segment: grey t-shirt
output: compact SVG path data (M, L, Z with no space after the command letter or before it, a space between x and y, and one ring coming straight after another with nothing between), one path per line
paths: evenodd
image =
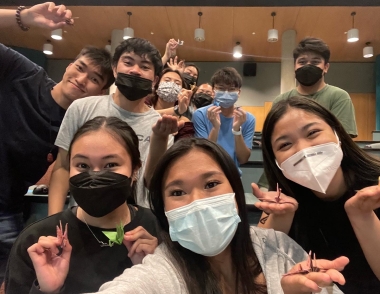
M146 207L150 207L146 195L148 190L144 188L144 181L143 177L145 169L145 165L149 151L150 141L150 137L152 130L152 126L160 117L159 113L152 108L148 111L143 113L136 113L127 111L115 104L111 95L106 95L104 96L95 96L77 100L73 102L67 110L59 131L55 144L57 146L66 150L69 148L71 140L78 129L87 121L98 116L112 116L117 117L128 123L133 128L139 139L139 143L140 157L142 162L142 166L139 171L137 186L137 204ZM168 146L171 146L173 142L173 138L171 135Z
M120 276L102 285L98 293L116 294L139 294L143 293L150 294L188 294L187 286L175 264L170 257L164 244L160 244L156 249L154 253L146 256L143 260L142 264L136 265L131 268L126 269ZM279 294L283 293L281 282L282 275L286 273L297 263L307 259L307 254L300 246L284 233L278 232L271 229L263 229L255 227L251 227L251 237L254 249L263 270L266 282L268 294ZM323 294L343 294L335 285L328 290L324 288L320 293Z

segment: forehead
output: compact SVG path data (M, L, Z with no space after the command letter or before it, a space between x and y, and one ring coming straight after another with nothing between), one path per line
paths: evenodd
M197 69L193 66L188 66L184 69L186 70L197 73Z
M115 134L103 129L99 129L101 130L91 131L86 133L82 135L73 143L72 148L72 153L77 152L81 152L91 150L100 150L107 151L111 150L114 151L118 151L122 149L125 150L125 147L123 143L121 138Z
M199 86L198 89L199 90L211 91L212 90L212 86L207 84L203 84Z
M96 63L94 60L85 56L82 56L80 57L74 61L75 64L79 64L85 66L90 70L94 71L100 74L101 74L101 66L97 64Z
M178 73L172 72L168 72L164 74L161 79L168 78L174 79L181 80L181 78Z

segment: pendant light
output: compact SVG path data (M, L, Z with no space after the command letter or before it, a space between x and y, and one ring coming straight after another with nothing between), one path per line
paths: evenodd
M47 40L47 44L46 42L43 46L43 53L47 55L52 55L53 53L53 45L52 45L50 40Z
M62 30L61 28L59 29L53 30L51 33L51 38L57 40L62 40Z
M274 29L274 19L276 15L276 13L274 12L272 12L271 15L273 19L272 25L272 29L268 30L268 39L267 37L268 42L277 42L278 40L278 30Z
M368 58L373 57L373 47L369 45L371 45L371 43L370 42L366 42L366 47L363 48L363 56L364 58Z
M237 58L241 58L242 56L242 45L241 47L240 42L236 42L236 44L233 49L233 57Z
M201 18L203 14L202 12L198 12L199 20L199 28L195 29L194 35L194 39L199 42L203 42L205 39L205 33L204 29L201 28Z
M128 27L124 28L124 30L123 39L126 40L130 38L133 38L134 36L134 32L133 28L130 27L130 18L132 14L132 12L127 12L128 18Z
M352 29L350 29L347 33L347 41L350 42L357 42L359 39L359 30L355 28L354 27L354 18L356 14L356 12L352 12L351 14L352 18Z

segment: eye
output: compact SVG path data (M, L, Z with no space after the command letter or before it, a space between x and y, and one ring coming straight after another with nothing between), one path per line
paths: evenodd
M205 186L206 189L210 189L215 187L220 184L220 182L215 180L211 180L213 181L209 181Z
M105 166L105 168L113 168L119 166L117 163L107 163Z
M83 68L79 65L77 65L77 70L81 72L83 71Z
M87 164L83 163L78 163L76 166L77 168L82 169L88 169L89 167Z
M169 196L182 196L186 194L183 190L181 190L177 189L179 190L173 190L169 192Z
M309 137L314 135L320 132L320 130L312 130L308 132L307 136Z
M98 84L99 84L99 82L97 78L93 78L91 79L93 83Z
M285 143L281 143L278 148L278 150L283 150L283 151L289 148L286 148L291 145L289 142L283 142Z
M133 64L129 61L125 61L124 64L128 66L131 66Z

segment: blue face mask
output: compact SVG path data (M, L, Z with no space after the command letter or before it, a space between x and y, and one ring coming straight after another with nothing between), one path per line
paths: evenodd
M169 223L169 232L172 241L177 241L181 246L201 255L208 256L214 256L224 251L234 237L238 224L241 221L237 211L234 192L228 194L220 195L194 201L187 205L165 212Z
M215 90L215 94L214 101L218 102L219 104L222 108L228 108L234 105L236 102L238 98L238 92L219 91Z

